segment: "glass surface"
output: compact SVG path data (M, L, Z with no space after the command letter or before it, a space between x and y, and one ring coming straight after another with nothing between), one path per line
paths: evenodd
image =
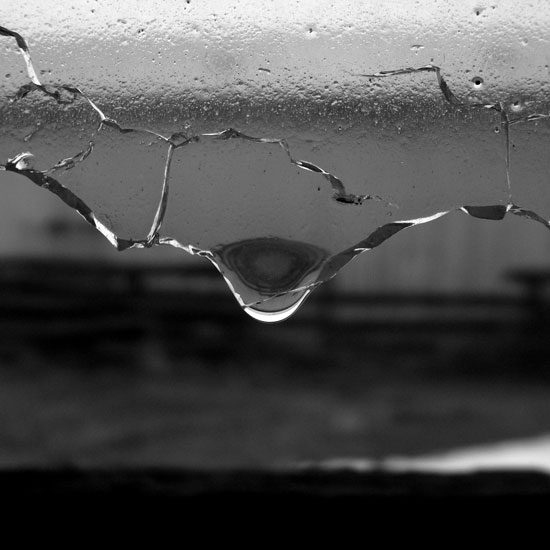
M10 0L0 5L0 122L0 178L9 170L52 192L91 223L118 249L172 245L207 258L218 267L241 306L254 317L264 321L280 321L294 312L313 289L330 278L358 254L374 248L399 231L458 210L477 218L500 219L510 212L548 225L550 206L548 145L550 84L547 40L550 24L550 5L544 0L520 8L514 1L474 2L296 2L130 2L114 7L108 2L78 2L70 8L32 0L22 5Z

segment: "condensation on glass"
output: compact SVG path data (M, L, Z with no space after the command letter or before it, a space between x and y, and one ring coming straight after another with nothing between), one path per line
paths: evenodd
M512 0L436 2L363 1L219 1L125 2L123 7L104 1L63 4L35 0L22 3L7 0L0 7L0 119L0 174L12 172L55 194L101 232L119 250L168 244L207 258L219 269L241 306L254 317L264 321L283 320L293 313L310 293L361 252L374 248L401 230L434 219L457 209L477 218L501 219L509 212L549 225L550 209L550 68L550 4L545 0L520 5Z

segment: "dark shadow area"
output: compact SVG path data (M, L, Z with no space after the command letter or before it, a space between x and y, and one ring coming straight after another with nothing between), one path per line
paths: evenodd
M319 289L294 318L276 325L263 325L243 314L216 271L207 263L188 266L138 264L72 260L10 258L0 264L0 361L0 463L3 494L89 496L101 498L211 497L236 494L323 497L350 495L377 499L390 496L548 495L550 487L547 475L528 470L483 472L392 472L381 468L388 457L415 457L505 441L539 437L550 433L550 379L547 363L550 342L546 339L549 304L545 292L526 289L525 297L482 294L342 294L330 283ZM509 275L524 282L526 274Z

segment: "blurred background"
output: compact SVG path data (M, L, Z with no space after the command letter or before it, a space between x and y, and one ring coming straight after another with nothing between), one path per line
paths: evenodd
M403 231L375 250L363 254L333 280L314 292L302 309L287 322L265 326L244 314L215 269L205 260L168 247L117 253L99 234L51 194L18 177L5 174L0 205L0 326L0 464L7 469L27 467L246 469L315 466L454 472L485 468L550 469L550 379L548 368L548 306L544 284L550 280L550 234L543 226L510 215L503 221L483 221L455 212L433 222Z

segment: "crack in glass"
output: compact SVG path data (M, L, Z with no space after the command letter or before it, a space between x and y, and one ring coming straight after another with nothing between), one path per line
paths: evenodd
M179 100L157 98L157 115L130 108L129 87L123 89L118 106L112 95L85 90L85 84L43 84L42 76L56 71L38 71L25 38L19 32L0 26L6 47L1 57L4 82L0 106L0 171L14 172L55 195L92 225L118 250L169 245L208 259L219 270L242 308L257 320L272 322L289 318L315 288L332 277L357 255L376 247L400 231L458 210L477 219L499 220L511 213L550 227L549 155L548 62L540 35L550 24L550 9L544 2L526 11L519 23L522 44L491 54L484 44L484 65L474 58L470 67L437 61L438 49L427 41L414 40L404 54L402 46L380 45L398 60L434 55L427 62L373 70L380 57L361 28L347 37L345 30L309 24L305 33L294 24L283 43L275 31L285 18L268 14L256 21L256 28L265 31L263 57L249 82L226 75L225 64L230 63L234 76L250 69L242 67L238 51L259 40L257 34L238 36L236 23L215 3L234 49L201 35L209 27L203 12L186 20L190 46L211 46L205 54L188 50L181 63L190 70ZM484 10L456 5L458 24L488 29L497 36L513 21L512 3L503 0ZM273 78L284 73L285 57L296 43L301 45L286 58L293 72L305 56L320 73L297 85L296 76ZM231 86L197 88L191 74L203 65L207 81L219 73ZM342 63L331 68L307 42L322 39L323 33L329 38L318 47ZM531 44L531 66L514 69L520 58L516 50ZM366 3L369 13L356 15L360 23L379 16L373 3ZM427 0L422 5L442 19L441 8ZM251 3L238 2L241 15L255 11ZM421 31L438 43L438 28ZM525 85L516 90L513 85L528 72ZM501 17L483 27L478 18Z

